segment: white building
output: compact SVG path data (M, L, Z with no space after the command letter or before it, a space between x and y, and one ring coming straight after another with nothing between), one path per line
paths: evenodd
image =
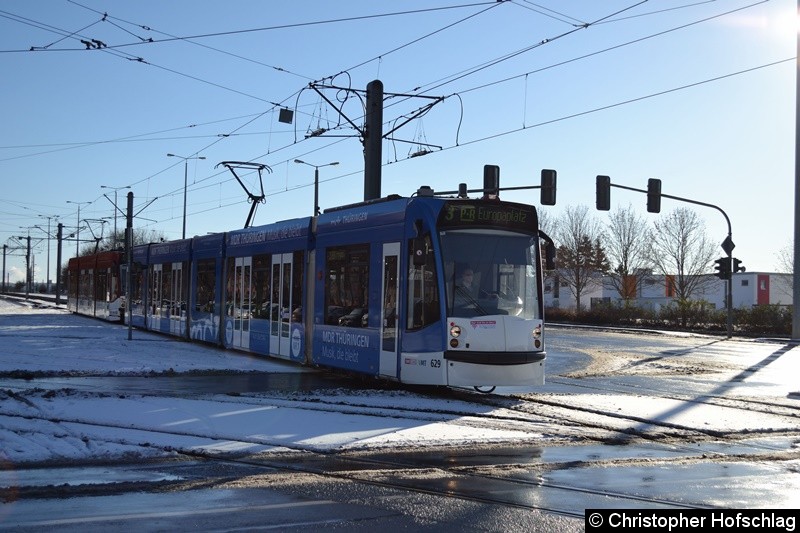
M792 287L792 275L777 273L744 272L734 274L732 280L732 300L734 308L750 307L760 305L774 305L791 306L793 302ZM635 285L636 295L634 301L637 306L657 311L663 306L668 305L675 300L670 276L642 274ZM581 296L582 307L586 309L601 302L614 303L622 301L618 291L611 282L611 278L607 276L598 276L594 283L590 284ZM576 303L574 296L565 282L559 282L552 274L545 280L544 293L544 306L566 309L575 309ZM725 308L727 287L726 282L710 274L702 276L707 279L693 295L692 300L699 301L704 300L718 308Z

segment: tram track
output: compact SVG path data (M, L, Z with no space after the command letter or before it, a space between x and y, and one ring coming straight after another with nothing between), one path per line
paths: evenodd
M791 400L782 400L778 398L772 398L768 401L764 399L708 393L693 395L667 393L662 390L638 386L634 389L626 388L624 384L613 387L585 384L577 385L573 381L560 383L573 387L579 387L589 390L595 390L603 394L611 393L628 396L634 399L644 396L650 399L667 400L691 405L719 407L743 412L744 416L761 415L779 416L800 421L800 404ZM696 428L690 428L711 438L732 441L750 440L760 437L800 437L800 423L795 427L780 431L770 429L761 431L757 430L703 431ZM534 395L511 396L522 401L532 401L538 404L555 405L581 411L585 409L573 406L564 406L560 403L533 397ZM752 444L751 446L769 451L781 449L762 444ZM643 419L639 417L626 417L634 421L653 423L653 419ZM558 378L552 378L550 382L559 383ZM645 438L651 438L651 435L641 435ZM594 410L585 410L591 414ZM626 416L613 414L613 416Z
M644 441L657 441L674 442L678 439L704 440L713 439L738 440L760 437L795 435L800 436L800 427L789 428L785 431L777 431L771 428L763 431L755 430L744 432L702 428L688 425L591 407L573 405L560 401L557 394L542 395L538 393L505 396L496 394L477 394L470 391L447 391L441 397L464 399L475 403L505 410L518 415L533 416L563 425L569 425L607 431L613 434L607 437L586 437L601 443L617 444L623 440L627 442L636 436ZM723 407L740 410L751 411L747 408L733 403L711 403L674 395L648 396L648 397ZM763 411L757 412L800 418L800 411L790 405L785 412ZM648 429L639 429L635 426L621 427L604 421L628 422L643 425ZM622 393L633 398L642 396L642 390L636 393L628 392ZM592 415L592 420L578 419L574 414ZM515 415L491 415L513 420Z
M703 393L695 396L684 394L666 393L662 390L638 385L634 387L627 387L623 384L618 384L612 387L605 384L601 386L589 384L578 384L573 380L560 380L556 377L547 380L551 383L567 385L571 387L597 391L603 393L614 393L635 396L646 395L663 399L675 400L697 404L732 407L756 413L775 414L794 417L800 419L800 404L795 401L784 401L780 403L773 397L765 400L754 397L735 396L710 393Z
M427 406L416 408L406 406L398 408L367 402L356 402L351 395L345 400L339 401L310 396L305 400L296 396L289 399L284 395L267 395L263 393L238 394L233 398L215 397L215 401L238 404L263 405L264 400L275 406L294 407L301 401L304 409L383 416L388 416L432 422L455 419L462 425L478 424L484 426L495 425L499 428L528 432L534 437L552 428L552 423L557 423L565 438L579 437L583 440L604 444L618 444L622 441L629 442L631 438L639 437L644 441L672 441L689 438L694 440L721 439L735 436L728 432L700 428L597 409L564 404L558 401L529 395L503 396L451 389L423 389L414 389L415 393L437 400L452 399L485 406L500 410L487 413L476 413L469 410ZM638 431L634 428L621 428L608 424L577 419L570 415L576 413L586 414L645 425L651 428L646 431ZM589 428L606 432L603 436L580 433L581 428ZM745 437L774 436L777 432L769 431L764 433L750 432ZM549 413L538 410L539 405L550 408ZM659 428L662 433L656 433L652 428Z
M702 462L713 461L718 462L727 461L731 462L752 461L760 455L750 451L740 453L723 452L705 447L697 448L704 441L716 449L721 442L762 452L764 457L779 460L793 460L799 458L796 446L789 450L783 441L780 445L765 443L764 439L791 439L800 440L800 425L781 431L771 429L742 432L737 430L725 431L711 430L585 407L564 404L555 399L540 398L537 394L504 396L492 394L477 394L469 390L447 391L443 397L467 398L471 401L492 407L500 408L524 416L534 414L541 419L546 419L562 428L573 427L572 433L578 435L581 441L591 441L607 445L631 445L638 441L644 443L664 444L675 450L685 453L681 460ZM634 424L623 428L602 421L604 417L617 421L628 422ZM594 434L583 435L581 429L606 432L606 436ZM576 415L591 415L592 420L579 419ZM690 401L671 395L665 398L681 401ZM499 415L504 419L515 419L515 415ZM626 393L633 397L641 395L641 390L637 393ZM539 407L546 407L551 412L543 412ZM793 419L797 417L795 410L791 410ZM728 404L723 406L729 408L737 408Z
M561 402L557 396L544 397L534 394L508 396L480 394L469 391L424 388L413 392L433 399L436 406L426 405L416 408L405 406L399 408L372 401L366 395L363 402L344 391L345 398L338 400L336 394L321 396L310 394L280 394L248 393L229 396L212 395L215 402L240 405L286 407L318 411L400 418L433 423L446 421L464 426L491 427L529 433L533 439L546 433L551 442L562 442L568 444L575 441L608 444L632 443L632 439L639 439L643 442L661 442L678 446L687 441L693 442L715 440L734 441L762 437L789 436L800 435L800 430L775 431L771 428L764 431L753 430L745 433L702 428L584 406L571 405ZM492 408L489 412L479 413L463 408L446 408L447 403L437 400L456 400ZM708 403L673 395L663 395L659 397L694 403ZM743 408L726 398L726 404L715 403L734 410ZM798 418L797 410L787 408L787 412L778 414ZM202 398L209 395L189 394L185 397ZM554 426L558 426L558 435L551 432ZM638 393L626 393L632 397L641 395ZM83 390L81 394L96 394ZM118 390L122 395L127 391ZM130 394L140 395L139 391Z
M429 405L416 409L405 405L401 411L365 396L363 402L343 388L345 398L338 402L336 395L243 393L231 396L213 395L214 401L240 404L261 405L265 402L278 407L298 407L302 409L406 418L423 421L438 422L453 419L464 425L476 424L486 426L494 425L530 433L534 437L550 430L555 423L559 428L559 436L566 440L573 439L609 444L617 444L637 438L642 440L675 443L688 440L738 440L765 437L798 435L798 430L790 428L785 431L777 431L773 428L762 431L725 431L687 425L586 406L579 406L561 401L558 395L537 393L507 396L495 394L480 394L467 390L421 387L405 387L411 392L432 398L436 407ZM776 405L756 400L707 395L696 397L638 389L631 391L618 387L611 392L607 387L599 390L604 393L612 392L631 397L633 402L644 393L649 397L702 405L711 405L749 412L764 413L795 419L800 418L800 409L791 405ZM456 400L489 407L492 411L480 414L459 408L447 408L448 402L438 400ZM202 394L189 394L185 397L201 398ZM141 390L127 392L142 396ZM585 427L596 432L584 432ZM116 393L127 393L123 388Z
M411 491L422 494L459 499L472 502L493 504L578 518L584 518L583 509L569 509L524 502L526 489L567 492L632 504L687 509L708 509L708 506L659 498L650 498L637 495L550 482L538 475L531 479L498 475L486 472L487 467L450 465L447 461L419 462L391 458L393 454L385 451L364 452L321 451L299 446L279 446L285 450L278 453L263 453L250 456L221 455L217 453L148 443L147 447L194 461L201 461L206 464L226 465L262 469L267 473L285 474L294 473L307 474L333 480L362 483L392 490ZM185 479L171 481L128 483L72 487L68 485L0 488L0 499L7 501L24 498L70 497L138 490L182 490L183 485L192 486ZM229 445L270 445L261 438L233 439L186 431L145 429L87 420L25 415L1 415L50 422L69 432L68 425L108 429L129 429L162 435L216 439L223 439ZM178 479L185 462L170 460L154 463L154 469L177 472ZM500 466L502 470L531 470L531 463L508 463ZM472 488L477 485L483 488L479 494ZM483 490L488 484L494 488L490 491ZM234 478L217 482L232 482Z
M137 492L183 492L205 487L230 488L276 487L303 496L312 487L329 487L334 495L352 492L333 490L340 483L354 483L394 492L417 494L582 519L586 508L597 507L697 509L713 508L701 500L684 500L684 495L639 494L635 485L622 485L613 490L581 483L582 476L552 476L556 472L600 468L680 468L693 464L748 462L755 460L780 461L793 458L774 454L763 460L759 454L713 454L690 445L685 441L715 440L705 432L675 434L664 438L646 434L624 433L569 416L570 409L560 414L542 413L542 406L551 407L528 396L512 397L439 389L434 394L428 389L432 402L419 408L393 407L391 398L342 388L340 400L333 394L302 393L276 394L253 393L229 395L211 394L189 394L194 399L208 399L240 409L260 408L268 405L396 418L435 423L447 420L462 424L483 424L494 427L527 427L531 435L529 441L539 443L541 431L555 427L567 437L562 441L548 440L553 445L563 445L582 434L585 428L602 427L608 436L582 436L581 443L618 444L652 441L668 442L681 453L646 459L637 456L580 459L566 463L543 461L535 454L526 458L498 453L498 445L462 448L446 446L424 458L427 447L404 454L385 449L349 449L321 450L311 446L288 445L262 438L181 430L175 427L159 428L93 420L89 417L55 417L42 410L14 416L50 422L62 432L80 438L94 429L119 429L150 432L154 438L137 436L135 442L156 451L156 456L134 466L157 474L158 479L84 486L59 485L0 488L2 500L64 498ZM216 452L213 443L200 448L163 445L178 436L212 440L225 444L216 449L245 449L254 445L277 446L279 450L253 454ZM46 395L60 392L40 390L18 395L24 405L37 409L26 395ZM79 394L91 398L108 394L80 390ZM485 412L475 412L474 405L489 407ZM441 399L466 401L464 405ZM484 461L482 454L494 459ZM118 444L131 443L123 438ZM430 410L431 403L440 407Z

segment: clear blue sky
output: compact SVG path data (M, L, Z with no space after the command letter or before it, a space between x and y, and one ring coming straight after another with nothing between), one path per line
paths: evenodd
M32 234L38 280L44 279L47 240L37 225L54 230L56 217L73 232L81 203L80 219L108 219L106 234L113 228L113 188L117 186L120 207L128 190L135 192L136 227L157 229L171 239L182 236L184 160L166 155L207 158L188 161L188 236L242 228L250 208L244 191L220 161L257 161L273 169L263 177L266 202L257 208L256 225L312 214L314 168L292 162L298 158L318 166L338 160L339 165L321 168L320 203L322 209L363 199L363 154L354 129L308 85L314 81L363 91L372 79L382 80L386 92L447 97L383 143L383 193L410 194L424 184L440 190L455 189L460 181L480 187L484 163L500 165L502 186L537 184L542 167L558 170L558 205L544 208L556 216L568 205L594 205L595 175L606 174L617 184L645 189L648 177L661 178L663 192L719 205L731 216L735 254L749 270L775 271L777 252L792 242L794 184L796 1L551 0L462 3L454 0L389 2L301 0L296 2L179 0L173 1L101 2L97 0L6 1L0 4L0 97L3 126L0 130L0 242L14 246L13 236ZM394 97L385 101L386 130L432 100ZM363 122L360 96L354 92L326 90L322 92L359 126ZM718 211L697 207L711 239L722 243L728 228ZM631 204L650 220L644 195L612 188L612 209ZM12 280L21 279L25 263L19 254L6 258ZM506 193L504 198L538 205L538 191ZM278 123L279 105L294 110L294 125ZM259 191L255 174L241 173L247 187ZM687 205L664 199L661 213ZM50 278L55 279L55 244L51 241ZM411 158L427 142L434 153ZM326 136L306 138L309 131L328 129ZM65 243L65 259L74 254L74 243ZM594 212L605 223L607 213Z

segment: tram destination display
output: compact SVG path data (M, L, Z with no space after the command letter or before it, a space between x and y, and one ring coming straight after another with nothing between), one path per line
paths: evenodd
M438 224L439 228L449 228L487 226L531 233L537 226L536 211L530 206L521 204L501 203L494 204L480 201L450 201L444 207L439 216Z

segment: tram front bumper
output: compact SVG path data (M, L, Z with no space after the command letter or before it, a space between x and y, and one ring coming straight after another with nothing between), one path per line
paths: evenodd
M448 386L464 387L487 386L544 386L545 364L545 352L501 353L457 352L447 351L444 356L447 372L447 382Z

